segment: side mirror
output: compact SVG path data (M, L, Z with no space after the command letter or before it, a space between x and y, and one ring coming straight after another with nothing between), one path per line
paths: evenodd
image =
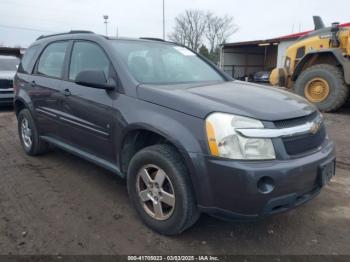
M87 71L82 71L76 76L75 83L81 85L93 88L109 90L112 90L116 88L116 85L114 81L108 81L106 78L104 71L100 70L85 70Z

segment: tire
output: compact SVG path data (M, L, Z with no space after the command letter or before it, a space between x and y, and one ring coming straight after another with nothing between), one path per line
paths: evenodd
M42 140L39 135L38 130L36 126L32 116L29 110L27 109L22 109L18 115L18 132L22 147L27 154L31 156L35 156L43 154L49 151L49 144ZM26 123L30 131L31 132L27 132L23 131L25 129ZM28 139L29 136L31 142L29 144L29 140L24 137L23 133L26 133ZM26 131L28 131L27 128Z
M165 144L160 144L145 148L135 154L130 163L127 176L127 186L130 199L141 219L148 227L161 234L166 235L174 235L179 234L194 224L199 219L199 214L191 181L186 167L181 157L173 146ZM143 170L148 168L158 168L158 171L154 171L153 173L164 171L166 178L163 184L162 189L166 190L165 185L172 189L175 203L172 209L167 213L164 212L164 218L160 220L160 217L156 218L149 209L155 209L155 205L153 201L147 200L146 202L142 201L139 192L142 190L138 188L145 183L139 174ZM168 207L162 201L160 196L161 207ZM148 186L145 191L151 190ZM156 181L156 177L153 177L153 181ZM156 198L156 192L152 195ZM153 189L157 190L154 185ZM150 175L152 173L148 171ZM170 182L168 184L168 178Z
M295 84L294 88L296 93L306 98L306 90L308 83L314 79L318 78L324 80L329 86L329 93L327 97L322 101L314 102L309 99L308 100L316 105L320 111L325 112L332 112L337 110L345 104L349 97L349 87L345 84L343 73L341 69L335 66L330 65L326 64L319 64L306 69L298 78Z

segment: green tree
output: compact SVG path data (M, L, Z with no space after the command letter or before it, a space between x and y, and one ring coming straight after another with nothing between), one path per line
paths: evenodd
M203 43L199 49L199 53L205 57L209 59L211 59L211 56L210 56L208 48L207 48Z
M216 46L212 52L209 52L209 59L216 64L218 64L218 63L220 59L220 47L218 46Z

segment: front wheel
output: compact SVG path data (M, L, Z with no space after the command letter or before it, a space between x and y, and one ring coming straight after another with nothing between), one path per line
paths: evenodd
M319 64L306 69L298 78L295 84L294 88L297 94L301 95L317 106L320 111L325 112L330 112L335 111L345 104L349 96L349 87L345 84L343 73L341 69L335 66L326 64Z
M136 210L144 223L155 231L165 235L173 235L178 234L190 227L199 217L194 194L188 172L181 158L178 153L171 145L155 145L144 149L138 152L132 159L128 169L127 182L129 196Z

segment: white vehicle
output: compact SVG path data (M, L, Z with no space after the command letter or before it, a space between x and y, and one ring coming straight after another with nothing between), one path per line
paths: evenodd
M9 105L13 103L13 79L17 70L17 69L19 62L19 58L12 56L0 56L0 105Z

